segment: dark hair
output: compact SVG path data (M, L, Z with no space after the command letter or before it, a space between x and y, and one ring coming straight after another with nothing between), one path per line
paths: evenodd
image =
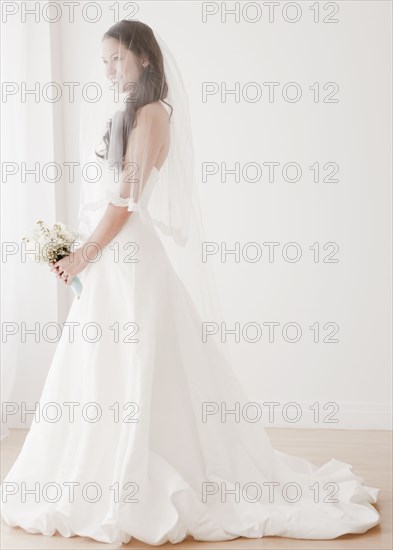
M108 38L114 38L124 45L138 57L143 55L148 58L149 64L141 73L139 80L135 87L129 94L124 113L123 122L123 159L126 153L128 140L131 130L135 127L137 111L144 105L161 100L169 106L172 114L173 108L165 101L168 91L164 70L163 55L152 30L149 26L139 21L129 20L122 20L111 27L103 36L102 41ZM107 124L107 130L103 138L106 149L103 155L96 153L100 158L107 159L111 132L111 125L112 119Z

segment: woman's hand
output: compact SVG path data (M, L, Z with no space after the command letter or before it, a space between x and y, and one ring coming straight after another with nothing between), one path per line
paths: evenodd
M81 248L73 252L69 255L54 263L49 263L50 270L54 272L57 277L62 279L62 280L68 287L71 283L73 278L79 273L87 266L88 262L84 257Z

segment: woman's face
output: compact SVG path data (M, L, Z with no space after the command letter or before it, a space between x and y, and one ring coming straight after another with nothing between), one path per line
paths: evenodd
M116 39L112 38L105 38L102 44L102 58L105 68L105 73L108 79L113 82L118 83L120 92L132 91L133 83L136 84L144 67L149 63L143 57L139 58L125 46Z

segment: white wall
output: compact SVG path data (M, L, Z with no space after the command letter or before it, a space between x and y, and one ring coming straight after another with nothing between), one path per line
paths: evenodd
M259 343L242 342L230 345L236 372L254 401L296 402L304 406L334 402L340 406L339 424L314 423L309 415L296 425L317 427L391 429L390 302L391 251L390 222L391 68L390 35L391 6L389 2L353 1L339 3L338 23L313 22L310 2L299 2L303 13L297 24L284 21L281 10L288 2L282 2L272 23L264 6L260 21L250 24L242 16L237 24L230 15L223 23L220 12L202 23L202 2L141 2L136 17L156 29L174 53L183 72L190 99L198 173L203 162L248 163L297 162L304 172L298 183L286 183L278 173L274 182L268 182L266 168L259 183L220 181L220 173L199 184L209 241L233 243L259 242L264 254L258 263L228 261L221 264L218 256L213 259L228 325L235 323L297 322L304 333L299 343L286 343L278 333L274 343L269 343L266 328ZM78 18L73 24L61 20L61 71L63 81L84 81L90 58L100 45L102 33L115 22L108 2L102 2L103 16L96 25ZM202 103L202 81L233 84L255 82L264 89L259 102L234 102L231 95L225 104L218 95ZM77 160L78 104L63 106L63 158ZM313 183L309 165L335 161L339 166L338 183ZM313 262L309 246L320 242L322 258L327 254L322 247L327 242L339 243L338 263ZM309 326L320 322L322 338L326 336L325 323L332 322L339 324L338 343L314 343ZM337 82L339 103L314 102L309 86L319 81L322 97L326 97L325 82ZM75 225L79 187L70 185L66 193L67 223ZM298 263L285 262L281 257L282 244L296 241L304 253ZM298 103L285 102L280 94L284 83L297 82L304 92ZM279 241L277 260L269 264L265 242ZM275 102L268 102L266 82L280 82ZM278 420L274 425L289 425ZM255 16L250 7L248 18ZM220 9L221 3L210 3ZM64 321L66 309L60 314Z

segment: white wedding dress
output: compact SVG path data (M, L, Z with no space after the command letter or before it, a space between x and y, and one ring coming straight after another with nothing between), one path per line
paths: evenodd
M73 302L66 322L75 323L73 342L70 329L65 328L51 364L36 415L19 456L3 482L2 491L2 516L8 525L21 527L30 533L54 534L58 531L63 537L83 536L107 543L126 543L133 537L151 545L180 542L189 535L200 541L220 541L243 537L278 536L309 539L331 539L347 533L362 533L379 523L381 517L373 505L377 500L379 489L365 486L362 479L353 473L350 465L334 459L319 467L303 459L273 449L261 423L234 422L232 414L222 423L219 413L202 418L202 403L225 403L230 410L236 402L247 403L242 387L216 345L201 342L201 320L185 288L173 269L156 229L134 211L115 238L120 256L115 262L116 250L106 246L98 262L89 264L80 275L84 287L81 297ZM123 261L132 258L131 249L124 250L122 245L131 241L139 243L138 262ZM145 187L151 190L161 174L154 168ZM37 498L31 493L24 495L24 490L37 489ZM270 482L276 482L275 491L268 492ZM70 402L74 404L74 418L71 422Z

